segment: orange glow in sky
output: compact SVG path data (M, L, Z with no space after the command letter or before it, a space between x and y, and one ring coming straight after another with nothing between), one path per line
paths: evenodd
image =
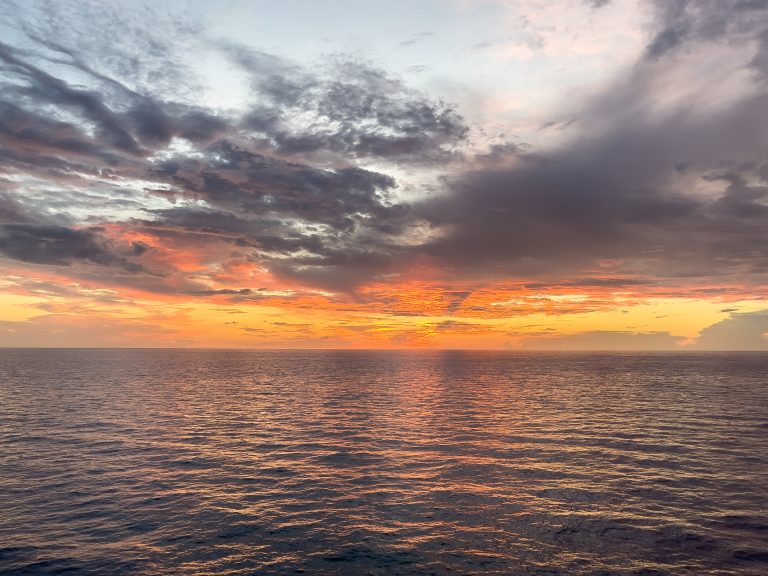
M768 74L764 32L752 6L708 18L688 7L671 16L662 2L499 2L439 2L405 22L389 9L364 34L350 35L348 10L306 3L306 21L336 22L329 28L307 27L277 5L266 20L247 3L233 3L224 11L200 2L195 13L109 3L16 6L0 26L0 346L310 348L588 349L653 350L768 349ZM95 22L120 22L119 32Z

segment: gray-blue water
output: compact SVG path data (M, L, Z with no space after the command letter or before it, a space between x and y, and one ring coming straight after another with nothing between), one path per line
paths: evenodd
M768 575L768 354L537 354L476 352L270 352L175 350L0 350L0 574L171 575L309 574L698 575Z

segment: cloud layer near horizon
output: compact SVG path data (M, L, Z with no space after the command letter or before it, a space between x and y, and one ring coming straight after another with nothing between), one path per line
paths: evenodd
M90 289L103 288L135 297L291 306L300 297L324 298L326 306L385 315L484 318L543 313L554 315L622 307L617 299L705 297L737 301L764 299L768 258L768 1L647 2L651 20L646 47L632 64L586 98L562 106L568 132L556 145L536 147L512 140L483 142L457 107L409 86L403 79L358 57L336 53L312 65L209 36L198 23L142 9L133 12L61 1L45 19L37 9L19 7L18 18L6 17L7 39L0 44L0 253L18 294L31 279L58 277ZM244 86L245 99L226 106L205 96L206 77L182 53L214 55L218 66ZM419 310L392 293L410 282L441 294ZM537 294L567 295L587 290L590 298L554 299L541 309ZM467 327L436 322L430 332L467 333ZM675 336L645 337L659 348L677 345ZM700 337L706 344L726 329L713 326ZM585 10L603 10L606 3L585 3ZM401 343L413 336L400 322ZM736 313L730 326L748 324Z

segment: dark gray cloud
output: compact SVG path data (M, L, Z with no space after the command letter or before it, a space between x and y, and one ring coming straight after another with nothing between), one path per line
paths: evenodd
M14 222L17 223L27 223L31 222L32 218L22 204L11 194L0 190L0 223Z
M101 241L96 230L82 230L50 225L7 223L0 225L0 252L11 258L35 264L67 265L75 261L85 261L106 266L118 266L132 272L139 272L141 267L112 252Z
M3 70L9 77L19 79L19 83L4 83L3 88L5 96L14 99L28 100L37 105L46 104L57 106L64 110L75 112L94 124L101 139L116 149L133 154L140 154L140 149L138 143L116 116L105 104L101 96L95 92L73 87L62 79L50 74L21 57L12 47L0 42L0 60Z
M646 286L653 283L651 280L634 278L609 277L603 278L593 278L589 277L570 280L554 284L541 282L529 283L524 284L524 288L528 290L535 290L552 289L572 287L590 287L603 288L607 287L616 288L622 288L642 286Z
M756 173L743 168L742 176L731 174L712 177L728 181L724 194L715 198L704 198L664 188L652 181L614 178L599 169L618 161L643 162L643 158L628 156L622 159L598 154L584 165L572 164L568 157L548 163L510 169L470 171L449 182L452 193L418 206L416 212L446 234L425 246L423 250L441 262L483 274L493 267L501 274L544 274L553 270L568 274L596 267L600 259L632 260L643 273L668 278L683 275L713 276L738 273L740 277L765 273L768 262L765 197L768 193L765 181L747 185L745 177ZM660 181L665 170L659 166L655 175ZM640 284L648 280L633 280L623 284Z
M135 243L125 255L120 253L102 236L103 229L98 227L76 228L64 225L61 220L32 211L8 192L0 191L0 254L12 259L35 264L68 266L74 262L82 262L101 266L117 268L125 272L138 273L143 271L142 267L128 258L130 254L139 255L148 248L141 243Z
M664 239L655 234L670 227L673 223L694 213L697 207L693 201L642 188L634 188L630 184L595 171L588 166L566 165L555 160L512 169L470 171L448 182L453 192L420 206L420 213L437 227L448 230L447 235L433 242L428 248L439 259L470 267L507 263L525 273L535 272L539 263L548 269L555 261L579 269L599 258L620 258L631 254L627 249L637 246L639 252L653 247Z
M141 142L149 146L160 146L167 145L173 137L180 137L194 143L208 143L227 132L228 126L226 120L201 109L176 103L160 103L145 97L138 100L136 104L129 109L125 116L127 121Z
M739 94L729 94L713 106L709 87L669 86L676 76L684 76L686 63L662 57L662 50L653 47L661 32L650 42L649 51L658 51L657 58L641 60L581 110L576 133L559 149L542 153L498 150L490 163L479 160L471 169L445 177L446 193L429 198L414 207L414 213L430 222L439 234L423 246L423 251L445 266L479 275L574 274L597 268L600 260L618 261L624 274L636 273L656 279L729 277L753 284L762 283L768 270L768 202L768 94L759 79L745 82ZM724 49L734 42L755 49L760 31L768 27L768 11L763 10L764 2L672 2L681 12L678 18L692 28L683 39L693 58L704 43L720 43ZM691 93L679 103L663 104L667 89L672 95L682 87ZM676 19L671 7L657 6L662 24ZM737 72L739 63L719 63L724 72ZM726 15L737 14L741 20L731 21Z
M29 173L41 173L45 175L63 174L74 171L92 173L97 165L112 166L120 163L120 157L108 148L86 135L80 126L45 116L42 110L37 112L26 110L9 101L0 101L0 143L4 144L0 152L0 168L23 170Z
M767 29L766 20L768 9L768 1L764 0L652 0L652 4L656 15L656 30L646 50L647 57L654 59L703 42L720 42L725 41L729 43L749 42L764 35Z
M152 170L153 177L165 181L188 197L205 201L207 207L181 207L151 211L153 219L144 221L143 225L159 234L205 233L242 247L248 247L275 272L297 280L345 289L392 262L394 254L401 252L399 237L411 222L408 206L392 201L391 194L396 182L389 176L351 166L333 169L327 169L290 162L249 151L223 140L210 146L194 158L176 157L157 164Z
M158 164L152 170L153 176L170 182L186 192L203 198L213 206L223 207L246 214L275 215L328 226L336 230L349 229L362 219L370 220L372 226L383 226L403 213L404 207L388 203L388 192L396 185L392 177L351 166L330 170L289 162L248 151L223 140L205 149L202 158L177 157Z
M52 55L40 56L0 43L0 86L3 92L0 134L20 145L72 156L86 156L112 165L118 164L123 153L133 156L146 156L153 148L166 146L175 135L194 142L208 143L228 130L225 120L199 107L184 103L163 101L135 91L118 81L94 70L79 60L71 50L46 41ZM69 81L43 70L44 63L61 73L77 71L92 84L90 88L75 87ZM81 121L75 122L58 120L72 115ZM83 127L91 126L96 134L89 135ZM32 64L35 59L41 64Z

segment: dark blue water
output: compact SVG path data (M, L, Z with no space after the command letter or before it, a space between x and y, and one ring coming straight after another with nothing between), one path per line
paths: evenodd
M0 574L172 575L309 574L698 575L768 575L768 354L525 354L457 352L275 352L159 350L0 350Z

